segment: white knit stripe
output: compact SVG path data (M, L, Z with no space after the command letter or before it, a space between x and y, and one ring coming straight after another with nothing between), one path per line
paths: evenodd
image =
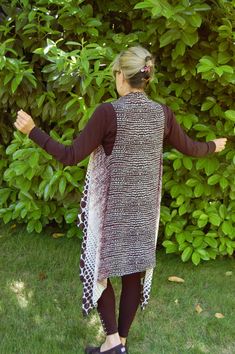
M80 273L83 278L83 301L82 306L84 315L88 315L88 314L92 308L97 307L97 302L103 292L107 286L107 278L98 281L98 271L100 264L100 252L102 237L103 220L105 215L105 210L107 198L108 178L106 164L108 160L103 150L103 146L99 146L90 156L86 177L86 182L83 190L88 190L86 202L85 199L86 195L82 195L81 204L85 202L85 206L81 206L81 212L78 216L79 221L77 224L78 227L82 225L82 213L84 213L85 221L87 225L84 235L81 259L84 257L85 262L84 267L80 267ZM97 161L99 164L99 169L97 166Z
M147 269L145 275L144 280L142 280L143 287L142 292L143 290L143 296L140 304L141 310L144 310L146 306L148 303L150 296L152 282L154 267ZM155 250L156 248L158 235L160 216L160 210L161 198L162 178L163 167L162 164L162 159L161 157L161 162L159 174L158 196L157 204L157 208L158 212L157 213L156 224L155 243Z

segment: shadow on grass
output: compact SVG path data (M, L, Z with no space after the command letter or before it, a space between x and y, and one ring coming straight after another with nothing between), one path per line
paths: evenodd
M40 234L28 234L22 225L12 229L9 224L0 226L0 248L1 252L0 283L0 352L4 354L76 354L84 354L84 348L88 343L99 345L105 338L97 312L93 310L89 317L83 318L81 307L82 285L79 278L80 240L61 238L55 239L51 236L56 230L49 227ZM128 341L131 354L151 353L160 354L212 353L219 354L235 354L234 307L234 263L233 258L221 258L214 261L204 262L196 267L190 263L184 263L175 255L166 255L164 250L160 248L157 252L157 260L151 292L150 302L144 311L138 310L130 331ZM116 295L117 315L121 281L117 276L111 278ZM169 282L168 276L174 275L184 278L185 282L180 284ZM220 319L215 317L216 312L223 313L225 317ZM200 314L195 311L197 303L201 306L202 310ZM228 270L233 272L231 276L224 275Z

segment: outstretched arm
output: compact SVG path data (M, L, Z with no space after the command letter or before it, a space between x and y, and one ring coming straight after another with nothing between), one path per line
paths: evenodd
M56 159L66 165L75 165L86 157L97 147L101 144L103 139L106 134L107 126L107 119L110 107L108 103L104 103L97 108L91 117L83 130L73 141L71 145L67 146L55 140L48 134L35 125L30 115L23 111L22 110L18 111L17 119L14 124L17 129L26 134L36 143Z
M193 140L188 136L177 122L175 117L173 113L169 107L163 105L166 120L165 123L164 141L171 145L179 151L186 155L197 157L205 156L211 153L216 152L222 151L225 147L227 139L225 138L217 139L207 142L198 142Z

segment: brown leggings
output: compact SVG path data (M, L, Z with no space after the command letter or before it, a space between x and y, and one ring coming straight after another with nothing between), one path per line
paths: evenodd
M134 318L139 304L140 304L141 286L140 279L141 281L140 274L142 274L138 272L121 276L122 280L122 287L120 299L119 309L118 326L116 320L115 297L113 288L109 278L107 282L107 288L103 292L101 296L98 301L97 310L104 330L107 336L108 335L118 332L121 337L127 337L129 330Z

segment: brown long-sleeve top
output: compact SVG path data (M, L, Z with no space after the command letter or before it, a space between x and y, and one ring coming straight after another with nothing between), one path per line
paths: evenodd
M111 155L115 140L117 127L116 114L111 103L103 103L96 108L96 109L83 130L73 141L71 145L67 146L56 141L45 132L38 127L35 126L30 132L28 136L31 139L56 159L65 165L75 165L88 156L97 147L102 143L106 155ZM192 140L183 130L177 122L173 113L169 107L162 105L164 110L165 116L164 143L169 144L184 154L197 157L204 156L215 151L216 146L213 141L207 142L197 142Z

